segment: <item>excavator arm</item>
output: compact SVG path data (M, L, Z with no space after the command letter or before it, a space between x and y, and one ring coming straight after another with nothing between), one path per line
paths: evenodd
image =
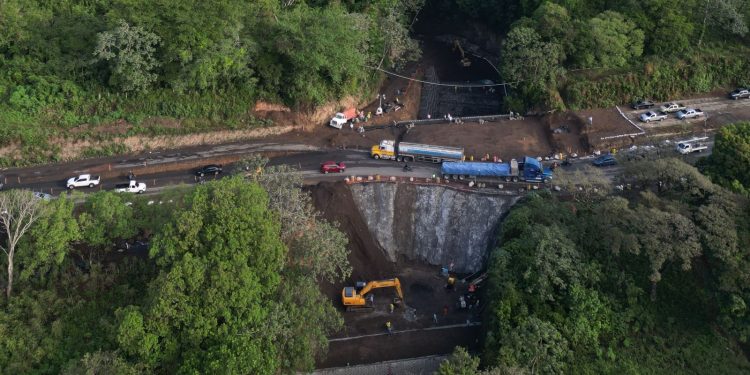
M345 306L362 307L366 305L366 295L371 291L378 288L395 287L398 297L403 300L403 295L399 279L397 277L392 279L381 280L368 282L362 290L358 292L355 287L345 287L342 291L342 301Z

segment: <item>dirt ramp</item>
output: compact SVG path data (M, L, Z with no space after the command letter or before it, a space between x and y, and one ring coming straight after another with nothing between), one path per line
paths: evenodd
M315 206L322 214L325 219L339 224L340 228L348 237L350 253L349 260L353 268L352 280L373 280L393 277L396 265L387 259L382 249L371 234L366 223L354 202L351 191L348 186L340 182L323 182L309 188Z

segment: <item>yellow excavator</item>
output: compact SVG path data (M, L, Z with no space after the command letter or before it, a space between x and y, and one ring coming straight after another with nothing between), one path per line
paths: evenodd
M383 280L371 281L359 288L359 285L354 287L344 287L342 291L342 303L347 309L347 311L356 311L372 309L373 307L367 300L367 295L372 289L390 287L395 287L398 297L394 302L396 304L400 303L403 299L403 295L400 282L398 278L397 278Z
M457 51L456 50L460 52L461 58L459 62L460 65L464 67L470 67L471 65L471 60L466 56L464 51L458 39L454 39L453 47L453 51Z

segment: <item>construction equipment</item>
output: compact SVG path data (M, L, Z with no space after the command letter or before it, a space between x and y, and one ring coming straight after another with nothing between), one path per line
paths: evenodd
M461 57L459 64L464 67L470 67L471 65L471 61L466 55L458 39L454 39L453 46L453 52L457 51L460 53Z
M368 304L367 294L373 289L391 287L395 288L399 299L394 299L394 303L400 303L403 299L403 295L399 279L397 278L383 280L371 281L365 284L360 289L359 285L354 287L344 287L342 291L342 302L349 312L350 311L372 309L372 299L370 299L370 304Z

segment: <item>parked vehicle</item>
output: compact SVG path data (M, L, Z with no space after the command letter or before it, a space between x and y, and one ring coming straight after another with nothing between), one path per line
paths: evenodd
M197 176L212 175L217 175L221 173L222 173L222 166L220 165L215 165L211 164L213 165L207 165L198 170L196 173Z
M325 174L330 173L341 173L345 171L346 169L346 165L342 162L337 163L334 161L327 161L323 163L322 163L320 167L320 171Z
M329 122L329 126L339 129L342 129L342 127L356 116L356 108L349 108L342 112L337 113Z
M617 164L617 161L613 154L606 154L600 156L593 161L592 164L597 167L612 166Z
M50 194L49 194L41 192L33 192L34 197L39 198L37 199L48 201L52 199L54 197Z
M134 180L130 180L128 183L118 184L115 187L115 192L124 192L141 194L146 191L146 183L139 183Z
M643 99L631 103L631 107L636 110L643 109L647 109L651 108L655 106L655 103L649 100Z
M481 162L443 162L441 169L441 173L444 178L497 178L508 182L512 181L543 182L548 183L552 178L553 172L548 168L544 168L539 161L531 157L525 157L521 163L514 159L507 163Z
M648 123L648 122L657 121L663 121L663 120L668 118L668 114L661 112L660 112L649 111L644 113L639 116L640 121Z
M664 112L665 113L673 113L687 108L685 106L679 103L671 102L667 102L669 103L665 103L661 106L660 107L660 111Z
M376 159L387 159L400 161L428 161L438 163L445 161L459 161L463 159L464 155L464 149L455 147L428 145L402 142L398 143L392 140L382 140L379 145L373 145L371 149L371 156Z
M89 174L83 174L76 177L73 177L67 180L66 185L68 189L73 189L77 187L93 187L99 184L100 180L100 176L93 176Z
M701 152L708 149L708 145L705 143L708 137L698 137L678 142L676 148L677 151L681 154L688 154L694 152Z
M704 115L703 111L699 109L689 108L688 108L677 112L676 118L680 119L682 119L680 120L700 117Z
M750 100L750 89L744 88L739 88L729 93L729 97L734 100L735 100L743 98L749 98Z

